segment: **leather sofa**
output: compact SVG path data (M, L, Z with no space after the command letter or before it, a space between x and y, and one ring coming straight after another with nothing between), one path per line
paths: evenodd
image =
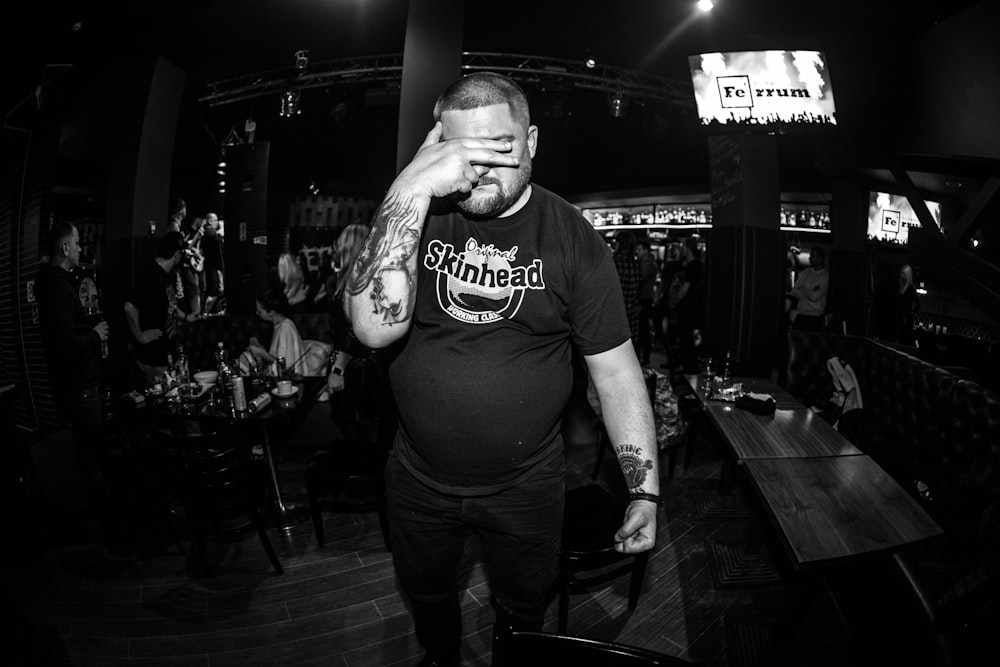
M271 337L273 326L255 315L227 315L215 315L184 324L178 332L178 341L183 345L191 371L216 368L215 353L218 342L222 341L231 359L235 359L248 345L251 337L255 337L266 346ZM303 340L315 340L332 345L334 341L333 316L327 312L297 313L290 316L295 323Z
M842 416L837 427L916 497L946 533L940 538L898 555L894 559L945 647L948 640L979 619L1000 589L1000 395L976 382L876 341L859 336L797 331L789 331L785 359L778 367L778 383L807 405L825 406L833 393L833 383L825 362L834 354L855 370L864 406L859 414Z

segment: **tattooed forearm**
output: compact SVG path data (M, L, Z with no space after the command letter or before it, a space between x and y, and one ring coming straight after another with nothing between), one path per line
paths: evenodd
M415 297L415 256L419 243L421 213L410 198L398 193L390 193L382 204L376 216L371 233L352 268L346 290L350 295L355 296L366 292L371 300L372 314L381 318L383 324L390 325L408 320L412 314L412 304Z
M643 492L648 490L642 487L647 481L649 471L653 469L653 462L647 456L647 452L642 448L634 445L624 444L615 447L615 451L628 488L630 492Z

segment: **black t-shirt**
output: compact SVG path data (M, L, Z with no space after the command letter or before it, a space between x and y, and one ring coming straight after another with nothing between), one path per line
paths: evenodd
M700 328L703 323L704 275L704 266L700 259L687 262L679 276L681 282L686 282L690 284L689 288L679 307L679 314L683 321L693 328Z
M201 239L200 248L202 254L204 258L204 270L224 270L222 239L218 235L214 236L204 234Z
M407 343L391 368L391 381L401 420L396 452L401 462L423 482L443 492L467 495L488 493L510 486L562 453L559 423L572 386L572 341L585 356L606 351L628 341L630 334L618 278L608 245L573 206L535 184L529 200L521 210L506 218L474 222L457 213L429 217L423 231L418 257L419 275L414 316Z
M145 345L133 340L133 347L136 358L143 363L154 366L166 366L167 356L172 348L173 322L172 311L176 304L175 279L172 273L167 273L155 260L146 265L130 301L139 311L139 325L141 330L159 329L163 332L159 339Z

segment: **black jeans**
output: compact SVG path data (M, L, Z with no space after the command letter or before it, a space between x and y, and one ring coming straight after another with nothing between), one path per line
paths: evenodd
M93 510L104 516L108 510L109 496L107 481L104 474L104 461L101 429L102 413L99 388L95 385L76 390L64 391L60 397L60 403L68 419L78 458L80 472L87 500Z
M659 323L654 321L654 311L652 299L639 299L639 316L638 349L640 361L648 364L652 348L654 327L655 326L657 341L661 336Z
M541 630L548 596L557 577L565 492L565 471L562 457L519 485L488 496L452 496L439 493L414 478L393 454L385 470L394 565L403 588L411 602L417 639L430 656L446 659L458 654L461 642L460 578L466 539L474 534L479 536L498 622L520 630Z

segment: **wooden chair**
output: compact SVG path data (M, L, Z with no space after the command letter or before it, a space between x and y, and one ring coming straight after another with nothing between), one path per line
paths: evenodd
M206 572L211 574L212 569L205 542L205 537L230 533L245 527L247 521L253 525L275 572L283 575L283 568L268 537L259 511L267 502L268 491L266 465L262 461L254 459L250 442L239 431L235 424L219 421L207 423L179 418L156 425L151 430L152 445L159 448L164 465L172 467L179 481L179 491L186 517Z
M697 664L681 658L617 643L551 633L520 631L513 631L496 625L493 642L492 658L494 667L541 665L598 665L602 667L652 667L663 666L672 667Z
M614 550L614 536L622 523L627 503L615 497L598 484L590 484L567 491L566 496L565 515L560 556L558 627L560 633L566 633L568 619L569 595L588 592L590 587L601 586L626 574L630 575L628 609L634 610L638 601L649 556L649 551L638 554L622 554Z
M307 497L317 541L321 547L325 545L325 538L322 514L324 509L342 512L362 512L377 511L384 543L387 550L392 551L388 525L384 478L387 449L377 441L340 439L335 440L320 447L307 465L304 474Z

